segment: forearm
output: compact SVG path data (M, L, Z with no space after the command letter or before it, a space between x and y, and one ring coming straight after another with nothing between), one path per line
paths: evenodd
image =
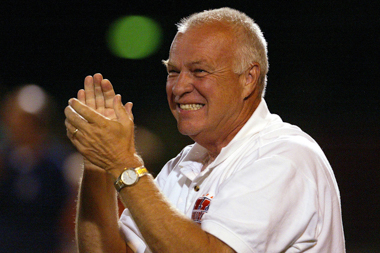
M113 102L116 116L116 120L111 120L100 115L87 107L75 99L70 99L69 106L65 108L66 126L71 133L79 129L75 136L69 134L69 137L80 153L93 163L103 168L113 178L110 182L107 175L106 187L102 186L99 191L107 192L107 196L97 195L98 191L92 193L94 183L84 177L81 194L82 207L80 206L79 217L90 224L95 224L94 229L102 236L102 231L108 231L112 236L108 234L103 238L117 238L118 245L122 240L117 227L117 216L115 211L103 210L96 215L92 209L106 206L111 204L102 204L103 199L115 199L114 194L110 194L110 187L114 191L112 185L122 172L124 168L128 168L141 166L142 162L136 153L134 143L134 128L132 111L132 103L128 103L123 107L120 96L115 96ZM133 218L149 247L155 252L232 252L231 248L213 236L203 231L198 225L175 210L160 192L154 182L151 176L144 176L133 186L123 188L120 193L124 203L129 209ZM109 224L110 227L101 230L98 228ZM89 234L94 232L88 230L87 226L83 226ZM113 208L117 205L112 203Z
M201 227L177 211L166 199L156 186L151 176L143 176L136 185L129 187L125 187L120 193L123 202L128 208L142 235L150 248L154 252L234 252L231 248L213 236L202 230Z
M79 252L126 252L126 244L119 232L118 223L118 215L116 191L113 186L113 181L105 171L87 166L84 171L79 193L77 211L76 236Z

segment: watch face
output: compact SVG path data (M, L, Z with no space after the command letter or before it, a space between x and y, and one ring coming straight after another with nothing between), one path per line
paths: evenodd
M125 183L123 184L129 185L133 184L137 181L138 177L137 173L133 170L127 169L129 170L126 170L122 173L121 178L121 180Z

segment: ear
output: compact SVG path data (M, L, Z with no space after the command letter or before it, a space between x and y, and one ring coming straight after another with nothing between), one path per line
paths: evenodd
M244 74L244 80L243 93L244 99L246 99L252 95L256 91L257 94L258 90L258 83L260 72L260 66L257 62L253 62Z

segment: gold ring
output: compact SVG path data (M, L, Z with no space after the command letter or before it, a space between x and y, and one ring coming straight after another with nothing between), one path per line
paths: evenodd
M75 136L79 130L77 129L76 128L72 134L72 137L76 137Z

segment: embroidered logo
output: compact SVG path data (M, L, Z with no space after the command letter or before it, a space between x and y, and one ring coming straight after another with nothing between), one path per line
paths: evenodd
M207 194L197 199L197 200L194 205L194 207L192 213L192 220L199 224L201 223L201 220L204 214L208 212L211 201L213 197L208 194Z

